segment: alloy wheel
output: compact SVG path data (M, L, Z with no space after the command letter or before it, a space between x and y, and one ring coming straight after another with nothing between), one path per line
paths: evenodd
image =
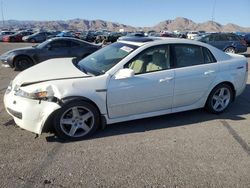
M225 87L222 87L220 88L216 91L212 97L211 103L213 110L217 111L215 112L220 112L227 108L230 102L231 98L231 93L229 89Z
M85 136L86 135L90 132L94 125L95 121L94 114L88 109L82 106L75 106L68 109L68 110L63 113L60 119L60 127L61 129L67 136L76 138Z

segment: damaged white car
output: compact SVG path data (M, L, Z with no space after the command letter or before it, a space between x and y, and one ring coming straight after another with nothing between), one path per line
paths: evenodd
M4 102L6 110L14 119L17 125L26 130L39 134L43 132L47 121L53 119L53 125L58 136L67 139L78 139L91 135L101 125L166 114L205 107L211 113L222 113L236 97L242 93L246 85L248 66L246 58L242 56L233 54L227 54L207 44L183 39L163 39L143 37L134 39L125 39L101 49L78 62L73 58L54 59L41 63L22 72L11 82L4 97Z

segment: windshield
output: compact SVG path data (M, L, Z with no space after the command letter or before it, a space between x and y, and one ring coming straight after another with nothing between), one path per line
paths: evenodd
M78 63L77 67L83 72L92 74L96 76L104 74L119 62L133 51L139 47L136 46L117 42L107 46L99 50L83 59Z

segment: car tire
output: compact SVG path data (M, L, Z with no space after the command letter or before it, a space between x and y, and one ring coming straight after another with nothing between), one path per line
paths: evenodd
M36 43L36 40L35 39L31 39L30 42L32 43Z
M228 108L231 103L233 99L233 91L231 87L227 84L221 84L217 86L211 91L211 92L207 100L206 105L205 107L208 112L215 114L219 114L223 112Z
M28 57L23 56L19 57L16 57L14 60L14 66L16 71L21 71L26 69L34 65L34 62Z
M231 47L229 47L224 50L226 53L234 53L235 54L236 53L235 48Z
M92 104L85 101L73 101L69 103L64 105L56 114L54 120L54 128L57 136L62 139L65 140L80 140L86 138L90 136L96 131L100 124L100 115L98 109L93 105Z

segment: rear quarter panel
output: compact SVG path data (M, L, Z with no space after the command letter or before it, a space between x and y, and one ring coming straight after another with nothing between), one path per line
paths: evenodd
M217 78L218 83L227 81L232 83L234 86L236 93L236 95L238 95L242 92L246 85L247 76L246 67L247 63L246 59L239 57L232 57L230 60L224 61L219 62L219 69L218 80Z

